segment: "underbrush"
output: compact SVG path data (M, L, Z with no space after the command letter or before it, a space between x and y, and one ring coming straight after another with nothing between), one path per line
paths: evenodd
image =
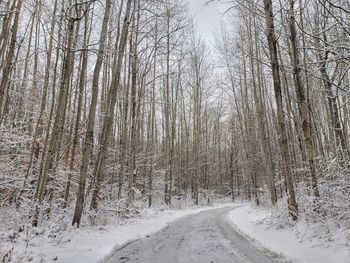
M52 248L58 246L71 242L71 239L76 237L80 231L86 232L91 232L102 231L111 227L121 225L132 224L142 219L146 219L154 217L166 210L173 209L182 209L194 207L192 198L190 196L174 198L172 205L168 206L164 204L160 195L155 195L153 208L148 208L148 199L139 197L131 207L126 208L126 200L122 199L118 200L114 199L108 200L108 198L100 201L99 207L97 213L85 209L80 228L71 225L74 212L74 205L69 206L66 210L62 208L63 199L54 199L50 205L44 203L41 207L40 211L46 211L50 207L49 214L41 213L40 214L38 227L32 227L32 220L36 205L29 200L23 199L19 209L15 203L0 208L0 262L12 262L33 261L32 248L37 246L41 247L44 241L50 244ZM212 202L219 203L229 202L229 199L212 195ZM200 201L200 205L207 205L207 199L202 197Z
M262 207L270 212L271 216L265 219L262 223L270 227L277 229L294 229L296 233L301 240L320 240L320 245L325 246L330 243L341 246L350 246L350 168L335 159L322 162L319 171L318 185L320 194L320 198L316 198L312 196L312 190L310 184L299 182L295 188L298 204L299 216L297 221L293 221L288 213L286 196L279 200L275 207L267 206ZM262 198L265 199L262 203L268 204L268 195Z

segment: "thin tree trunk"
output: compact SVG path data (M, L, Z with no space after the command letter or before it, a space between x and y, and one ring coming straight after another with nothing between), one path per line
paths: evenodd
M136 0L128 0L127 2L125 15L120 38L119 41L117 59L112 81L108 95L107 112L103 122L103 128L101 136L101 144L99 152L97 159L95 163L94 171L93 175L96 180L93 190L92 197L90 205L90 209L96 211L98 203L98 197L100 190L101 184L103 181L104 166L105 166L107 151L109 145L112 128L114 112L117 97L117 93L120 83L120 77L122 68L122 64L129 30L130 19L132 12L132 4L134 4Z
M306 146L308 160L311 178L313 192L315 197L318 198L320 196L318 188L316 171L315 162L315 158L313 142L315 141L311 132L310 115L309 108L307 103L307 99L304 88L302 84L301 77L301 72L299 56L297 48L297 34L295 25L294 4L295 0L289 0L289 25L291 37L290 36L291 44L292 62L294 82L296 90L299 112L301 117L302 127L304 138L304 142Z
M279 66L277 48L277 42L275 34L274 19L273 13L272 0L264 0L264 7L266 24L266 28L268 43L270 59L272 70L273 83L276 103L277 109L278 128L280 135L280 140L279 140L282 156L284 167L284 171L288 192L288 209L289 213L295 221L298 217L298 206L295 195L292 175L290 163L289 148L288 144L286 126L284 118L282 100L282 92L280 78Z
M16 8L15 15L12 28L11 30L12 32L9 47L8 52L3 69L1 82L0 83L0 124L1 124L4 118L4 109L3 109L5 101L5 91L9 83L12 68L17 39L17 34L19 23L20 14L22 6L23 0L18 0L17 3Z
M93 145L93 137L96 114L97 102L99 87L99 78L105 52L105 47L107 35L107 31L111 8L111 0L106 0L105 10L102 25L100 36L100 40L99 49L95 66L93 75L92 86L92 92L90 108L88 113L87 128L84 140L83 147L82 157L80 169L79 182L78 191L76 200L74 216L73 215L72 225L76 224L79 228L83 211L85 199L85 192L86 180L90 156L92 151Z

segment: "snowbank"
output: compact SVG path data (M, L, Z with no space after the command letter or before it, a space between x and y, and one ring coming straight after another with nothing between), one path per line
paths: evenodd
M257 210L249 206L245 206L233 210L229 213L229 217L237 229L249 238L274 252L283 254L295 262L306 263L328 263L332 262L337 263L350 263L350 247L346 245L346 238L344 233L340 233L336 241L337 242L327 242L327 240L318 238L311 238L306 234L308 231L308 226L302 222L298 222L294 227L284 227L280 225L268 225L267 222L271 222L271 214L267 211Z
M170 223L175 220L185 216L198 213L202 211L223 207L233 206L233 204L219 204L208 207L194 208L179 210L169 210L161 211L147 210L142 219L130 221L125 224L116 226L94 227L77 229L72 227L68 229L60 238L41 235L33 238L28 242L23 239L18 240L18 244L15 244L11 259L11 262L54 262L67 263L78 262L91 263L102 262L112 254L115 249L127 243L158 231L165 227Z

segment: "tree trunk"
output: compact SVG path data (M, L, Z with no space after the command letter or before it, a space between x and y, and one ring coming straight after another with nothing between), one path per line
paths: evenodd
M113 77L108 96L107 110L106 115L103 121L103 127L101 137L101 144L98 156L95 165L93 175L96 181L93 190L92 197L90 205L90 209L96 211L98 203L98 197L101 185L103 181L104 166L105 166L107 151L109 144L112 131L112 128L114 112L117 97L117 93L120 83L120 77L122 68L122 64L129 30L130 19L132 11L132 4L134 4L136 0L128 0L127 2L125 15L121 33L119 40L117 59L115 69L113 73Z
M296 90L299 111L301 119L302 127L304 138L304 142L306 146L307 156L311 178L313 192L315 197L318 198L320 196L317 183L317 179L315 163L315 158L313 142L315 141L311 132L310 115L307 99L303 85L301 79L301 72L299 56L297 48L297 34L295 25L294 4L295 0L289 0L289 19L290 39L291 45L292 63L294 82Z
M4 109L3 109L5 101L5 91L9 83L13 64L14 54L16 46L17 38L17 34L19 23L20 14L22 6L23 0L18 0L17 3L16 8L15 15L11 31L12 31L9 47L4 67L3 66L2 78L0 84L0 124L2 123L4 116Z
M290 163L289 148L288 144L286 126L284 118L283 108L282 101L282 94L280 78L279 65L277 51L277 42L275 34L274 19L273 13L272 0L264 0L264 5L266 28L269 51L271 67L272 67L272 73L275 98L277 109L278 129L280 136L279 140L282 156L284 167L284 171L288 192L288 209L289 213L295 221L298 217L298 206L295 195L292 174Z
M99 90L99 78L104 56L105 50L105 46L107 35L108 21L109 21L111 6L111 0L106 0L105 10L102 25L99 42L99 49L95 66L93 75L92 88L92 94L90 107L88 115L87 128L84 140L81 164L80 168L79 183L78 191L76 200L74 216L73 215L72 225L77 224L78 228L79 227L83 211L86 181L88 167L89 163L90 155L92 151L93 145L93 135L95 122L97 103L98 94Z

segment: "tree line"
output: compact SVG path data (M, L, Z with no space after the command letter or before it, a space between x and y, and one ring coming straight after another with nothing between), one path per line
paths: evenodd
M196 204L209 201L214 194L252 200L256 205L286 203L286 210L294 220L308 210L322 216L326 213L345 218L339 211L346 208L350 195L348 154L349 116L348 93L349 88L350 4L345 0L278 0L232 1L227 9L213 49L199 36L185 1L163 0L86 0L0 0L0 122L1 132L0 169L0 205L28 209L28 215L34 227L63 209L72 215L72 224L79 226L84 212L90 215L91 221L103 208L125 214L137 213L137 204L170 206L175 202L189 198ZM339 200L330 213L331 201Z

